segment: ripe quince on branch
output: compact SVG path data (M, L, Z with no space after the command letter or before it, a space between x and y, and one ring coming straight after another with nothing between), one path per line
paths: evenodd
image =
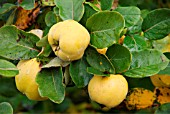
M94 76L90 81L88 87L88 92L91 99L91 100L96 101L96 102L104 105L108 108L112 108L117 106L125 99L128 92L128 84L126 80L122 75L116 74L117 75L112 74L108 77L104 76L100 76L94 75Z
M50 29L48 35L48 39L50 46L51 44L52 49L54 52L56 56L57 56L64 61L71 61L80 59L83 56L84 52L88 45L90 41L90 37L89 33L86 29L85 27L84 27L76 21L72 20L65 20L65 21L54 24Z
M39 101L45 100L48 98L41 97L38 91L38 86L35 79L36 79L36 76L41 69L40 66L40 62L37 61L36 58L32 58L34 59L27 60L23 60L19 61L18 65L17 63L17 67L19 70L19 74L15 76L15 80L16 84L18 90L27 96L30 100L34 100Z

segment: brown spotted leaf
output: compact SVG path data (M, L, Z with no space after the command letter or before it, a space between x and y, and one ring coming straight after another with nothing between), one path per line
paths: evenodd
M31 10L26 10L22 8L18 8L17 20L16 20L15 24L17 27L18 28L23 30L27 28L31 25L32 25L33 22L35 22L35 20L40 11L40 6L39 8L37 3L33 6L35 7Z
M157 102L159 102L161 104L170 103L170 88L168 87L159 87L155 88L154 92L157 97Z
M154 102L156 98L153 92L149 90L142 88L135 88L131 90L130 90L127 96L125 103L128 110L132 110L137 109L137 110L147 108L151 106L152 106L152 105Z

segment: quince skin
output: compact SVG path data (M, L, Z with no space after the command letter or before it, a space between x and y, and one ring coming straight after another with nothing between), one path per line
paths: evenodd
M90 41L90 36L88 32L85 27L84 27L80 24L77 22L73 20L65 20L65 21L54 24L50 29L48 35L48 39L50 46L51 44L52 49L54 52L56 56L57 56L64 61L71 61L80 59L83 56L84 52L88 45Z
M36 76L41 69L40 66L40 62L37 61L35 57L34 59L27 60L23 60L19 61L18 65L17 63L17 67L19 70L19 74L15 76L15 80L16 84L18 90L24 94L31 100L42 101L40 100L45 100L48 98L41 97L39 94L38 90L38 86L35 80Z
M90 81L88 87L88 92L91 99L91 100L96 101L96 102L104 105L108 108L112 108L117 106L118 105L125 99L128 92L128 84L125 78L121 75L115 75L111 74L109 77L101 76L94 75L94 76Z

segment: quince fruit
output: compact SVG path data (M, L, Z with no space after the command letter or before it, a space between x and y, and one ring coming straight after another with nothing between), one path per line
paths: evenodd
M51 44L52 49L54 52L56 56L57 56L64 61L71 61L80 59L83 55L85 50L90 42L90 37L89 33L86 29L86 28L82 26L82 25L77 22L73 20L65 20L65 21L54 24L50 29L48 35L48 39L50 46Z
M27 60L23 60L19 61L18 65L17 63L17 67L19 70L19 74L15 76L15 80L17 89L24 94L31 100L36 100L38 101L45 100L48 98L41 97L39 94L38 90L38 86L35 80L36 78L37 73L40 72L41 68L40 67L40 62L37 61L36 58L32 58L34 59Z
M112 74L108 77L94 75L92 79L90 81L88 87L88 91L90 99L100 104L102 104L109 108L112 108L117 106L118 105L125 99L128 92L128 84L125 78L121 75L114 75Z

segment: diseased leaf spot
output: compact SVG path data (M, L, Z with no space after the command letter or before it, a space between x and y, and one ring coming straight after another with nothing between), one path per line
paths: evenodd
M160 94L160 90L158 89L156 89L156 96L159 96Z

